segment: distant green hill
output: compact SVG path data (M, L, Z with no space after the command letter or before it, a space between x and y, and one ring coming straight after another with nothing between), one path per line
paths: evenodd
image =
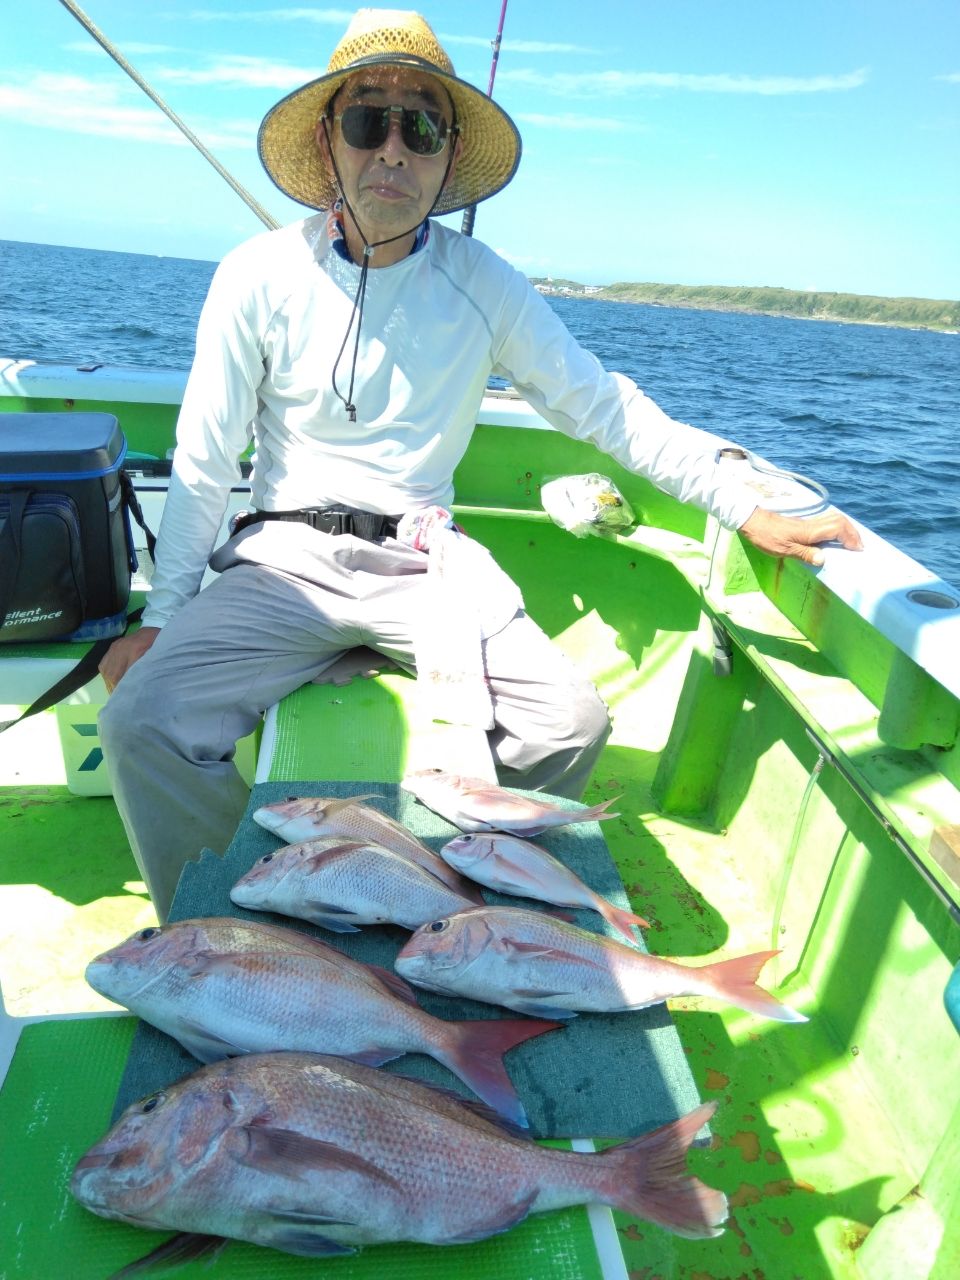
M746 312L845 322L916 327L944 330L960 329L960 302L914 298L895 298L817 291L797 291L774 287L693 286L646 283L617 283L607 286L586 286L570 280L533 278L531 282L546 292L604 300L699 309Z

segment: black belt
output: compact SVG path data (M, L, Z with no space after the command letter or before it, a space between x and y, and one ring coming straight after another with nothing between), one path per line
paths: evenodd
M382 537L396 537L399 518L342 506L321 508L306 508L287 511L266 511L258 510L241 512L231 521L231 533L235 534L245 527L264 521L279 521L304 523L319 531L331 534L351 534L365 540L372 541Z

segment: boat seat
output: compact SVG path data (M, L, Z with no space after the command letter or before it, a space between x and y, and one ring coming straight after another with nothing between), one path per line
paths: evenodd
M5 1160L0 1171L0 1204L3 1210L5 1276L35 1277L61 1275L67 1257L72 1280L100 1280L153 1250L172 1233L143 1230L97 1217L75 1202L67 1187L74 1163L109 1127L112 1107L137 1022L131 1015L31 1020L23 1028L0 1092L0 1128L11 1152L20 1152L23 1158ZM410 1244L377 1246L347 1260L351 1280L373 1280L387 1274L402 1280L478 1280L491 1274L514 1280L536 1274L539 1280L627 1280L611 1212L596 1205L534 1216L505 1235L474 1244L438 1248ZM255 1275L266 1280L293 1280L306 1274L304 1259L240 1242L231 1242L213 1271L203 1261L178 1268L176 1276Z
M319 778L342 781L398 782L410 771L434 767L497 781L486 735L482 730L432 721L420 705L415 677L393 668L370 678L355 676L348 684L310 683L296 690L268 710L261 739L256 771L256 782L309 780Z

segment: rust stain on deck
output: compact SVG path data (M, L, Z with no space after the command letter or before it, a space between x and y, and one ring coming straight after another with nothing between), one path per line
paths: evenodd
M760 1146L758 1137L755 1133L748 1131L739 1131L728 1139L728 1145L739 1148L742 1159L747 1162L756 1162L760 1155Z
M730 1083L730 1077L724 1073L712 1068L708 1068L705 1077L705 1088L711 1090L719 1090L727 1087Z

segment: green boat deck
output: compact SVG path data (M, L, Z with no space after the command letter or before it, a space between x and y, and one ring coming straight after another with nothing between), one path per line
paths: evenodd
M651 952L695 961L778 947L760 982L810 1016L804 1025L784 1025L692 999L670 1002L674 1021L700 1095L718 1101L711 1148L691 1151L690 1167L729 1196L731 1215L723 1237L691 1242L617 1213L612 1218L629 1280L956 1280L959 1270L960 1042L943 997L960 955L960 935L950 871L932 855L936 837L960 828L960 760L955 747L959 702L803 568L753 555L641 481L605 465L644 522L633 538L578 540L556 528L538 509L538 483L546 476L595 469L594 451L554 434L484 427L457 479L461 519L521 584L529 612L596 682L614 715L614 729L584 800L618 797L619 818L601 825L634 909L653 923L646 940ZM9 1020L108 1010L82 979L89 958L154 919L111 800L68 790L53 711L1 735L0 980ZM0 1099L5 1158L0 1175L0 1275L32 1278L61 1273L66 1250L74 1280L99 1280L155 1245L158 1236L96 1219L71 1202L65 1187L71 1164L107 1125L133 1027L130 1018L26 1024ZM409 710L407 678L391 673L345 687L313 685L287 699L269 777L383 781L398 777L420 751L425 728ZM192 1263L176 1274L360 1277L368 1274L587 1278L599 1271L583 1212L538 1220L470 1248L369 1250L358 1258L308 1262L232 1243L211 1270ZM729 676L714 671L715 622L731 654Z

